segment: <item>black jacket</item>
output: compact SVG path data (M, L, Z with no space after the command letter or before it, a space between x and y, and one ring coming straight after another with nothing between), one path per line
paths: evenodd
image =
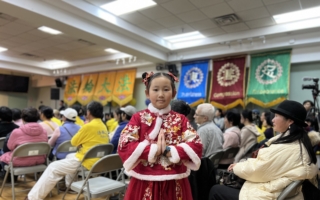
M0 137L6 137L8 133L10 133L15 129L20 127L12 122L4 122L0 121Z

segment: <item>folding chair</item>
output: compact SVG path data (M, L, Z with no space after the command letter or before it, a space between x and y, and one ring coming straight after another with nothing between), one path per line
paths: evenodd
M285 200L286 198L290 198L298 194L298 190L297 190L302 184L304 180L297 180L299 181L295 181L289 184L281 193L278 197L277 200Z
M79 193L78 194L75 200L79 199L79 198L82 193L90 200L92 198L96 198L104 196L108 196L115 193L120 193L125 191L124 176L122 172L120 177L119 175L116 180L112 180L112 179L100 176L94 178L90 178L91 174L100 174L117 170L121 169L123 166L122 161L118 154L113 154L109 155L103 157L93 165L87 176L85 180L75 182L71 184L71 189ZM121 182L118 180L121 176Z
M45 142L36 142L34 143L29 143L23 144L19 146L13 151L11 159L8 166L7 164L5 167L6 173L2 185L0 193L0 197L1 195L3 190L9 173L11 173L12 196L12 199L15 200L14 178L14 175L23 175L33 173L41 172L45 171L46 168L48 164L48 157L51 150L51 148L49 144ZM27 158L25 157L42 156L46 156L46 160L45 164L35 165L36 166L22 167L15 167L13 166L13 162L14 158L22 157Z
M219 163L225 152L222 150L220 151L215 152L210 156L209 157L209 158L212 162L214 166L215 169L217 169L219 165Z
M57 148L56 155L54 155L53 161L56 161L57 160L57 156L55 156L59 153L75 153L77 151L77 147L75 147L71 145L71 141L69 140L67 141L66 141L60 144Z
M56 155L54 155L53 161L56 161L57 160L57 156L55 156L59 154L57 153L73 153L77 151L77 147L75 147L71 145L71 141L69 140L67 141L66 141L60 144L57 148ZM59 185L64 179L60 181L57 184L57 193L60 194Z
M226 150L225 148L224 153L221 159L227 159L234 158L238 152L239 151L239 147L232 147L227 149Z
M247 149L246 150L243 155L245 155L240 159L247 158L251 158L251 156L252 152L253 152L258 149L259 143L255 143L253 144Z
M78 167L78 169L74 174L72 181L77 177L75 176L81 175L83 180L88 176L89 172L88 170L84 168L82 164L86 159L95 158L101 158L107 155L112 153L113 149L113 144L110 143L106 144L96 145L87 151ZM63 200L65 196L67 191L69 190L71 183L70 183L67 188L67 189L62 198ZM78 173L81 172L81 174Z
M1 137L0 140L0 149L4 150L3 149L3 148L6 137Z

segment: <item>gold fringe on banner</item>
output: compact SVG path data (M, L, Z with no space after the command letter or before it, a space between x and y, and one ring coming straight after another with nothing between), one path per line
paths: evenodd
M251 103L255 104L263 108L267 108L272 107L278 104L287 99L288 98L282 97L278 98L270 102L266 103L263 102L252 97L251 97L247 99L246 104L247 106L250 102Z
M212 101L210 102L214 107L222 109L223 111L228 110L237 106L238 105L242 105L240 106L244 107L244 103L242 99L237 99L237 100L229 104L225 105L223 105L219 103Z
M69 106L73 105L77 100L77 96L80 85L81 77L81 75L77 75L79 76L72 76L68 77L68 81L64 91L64 102Z

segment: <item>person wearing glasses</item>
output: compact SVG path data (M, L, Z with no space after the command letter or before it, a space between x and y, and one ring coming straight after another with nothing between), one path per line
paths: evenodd
M195 117L195 122L199 125L197 131L200 137L203 144L202 155L202 157L208 157L215 152L224 149L222 148L223 144L223 134L221 130L217 125L213 123L213 119L215 114L215 110L213 106L211 104L207 103L203 103L198 106L195 112L194 119Z

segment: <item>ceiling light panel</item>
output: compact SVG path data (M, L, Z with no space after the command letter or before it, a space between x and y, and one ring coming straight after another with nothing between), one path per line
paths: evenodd
M7 51L9 49L2 47L0 47L0 52Z
M104 50L107 52L112 53L118 53L120 52L116 50L111 48L109 48Z
M150 7L156 5L156 4L154 1L150 0L117 0L103 5L101 6L100 7L117 16L132 12Z
M320 7L313 7L313 8L296 11L282 14L276 15L273 16L273 17L277 24L291 22L296 21L308 19L320 17Z
M45 26L42 26L38 28L40 30L47 33L55 35L63 33L59 31Z
M199 39L205 38L204 34L203 36L199 31L196 31L192 32L176 35L163 38L171 43L175 43L189 41Z

